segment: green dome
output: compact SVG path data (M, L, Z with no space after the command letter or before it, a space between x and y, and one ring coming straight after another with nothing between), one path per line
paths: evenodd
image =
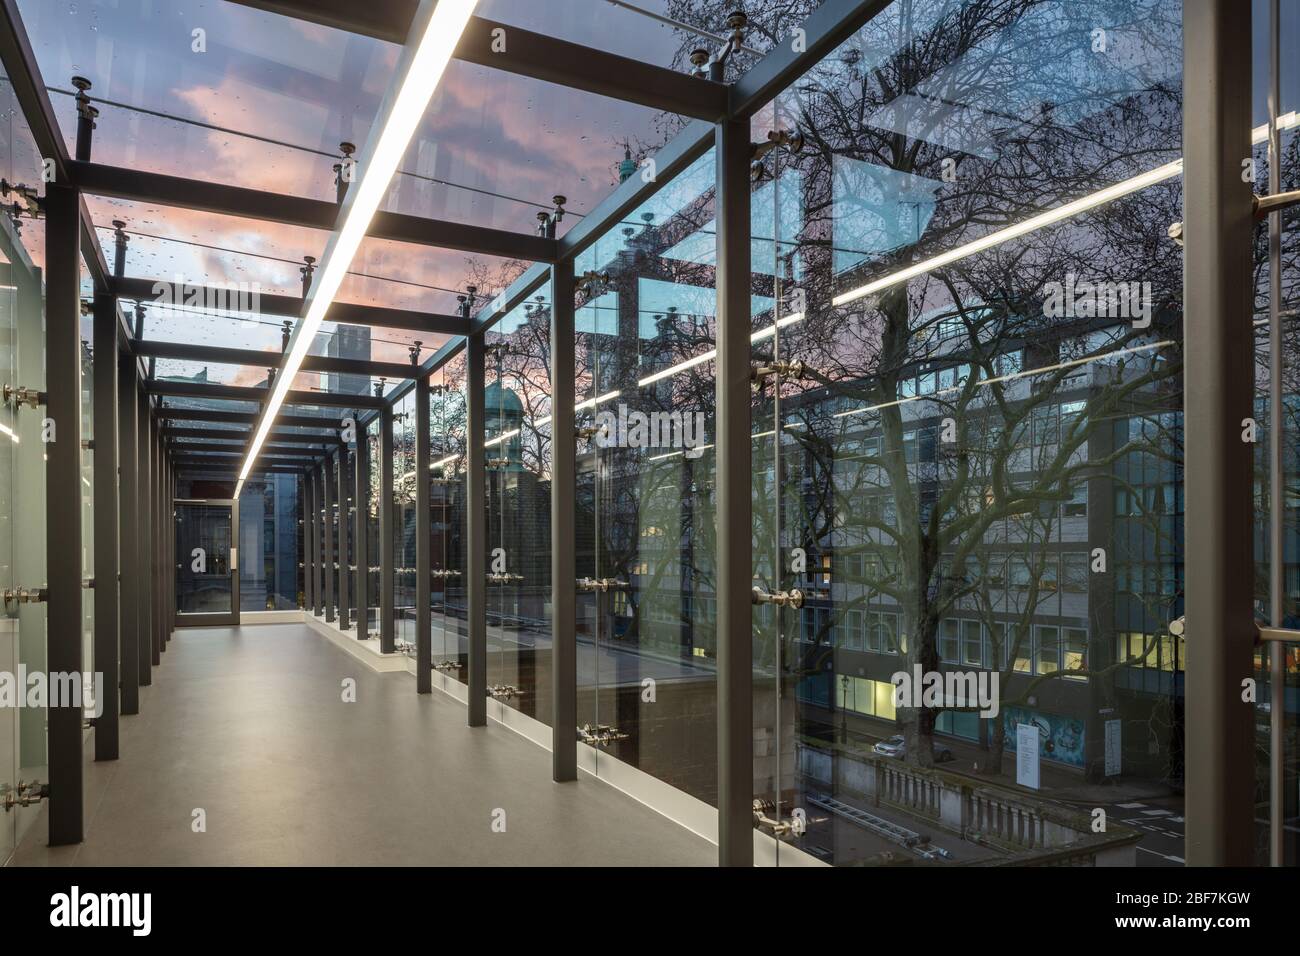
M485 413L490 414L494 413L509 415L517 415L522 417L524 409L521 400L513 391L507 388L502 388L500 384L494 381L485 387L484 398L484 405Z

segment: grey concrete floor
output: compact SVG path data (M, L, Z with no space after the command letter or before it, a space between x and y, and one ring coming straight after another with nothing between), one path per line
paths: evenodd
M87 740L85 841L76 847L46 847L46 822L40 819L14 858L17 865L713 865L716 847L589 775L562 785L550 780L550 753L497 724L469 729L464 706L440 693L417 695L409 673L376 674L302 624L176 631L148 688L141 688L141 714L121 718L121 759L95 764L92 740ZM344 678L356 679L356 702L342 701ZM193 832L194 810L206 815L206 832ZM492 827L504 810L505 833Z

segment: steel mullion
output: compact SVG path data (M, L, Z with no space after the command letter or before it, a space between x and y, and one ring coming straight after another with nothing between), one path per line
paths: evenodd
M119 437L117 408L119 396L117 376L119 363L117 301L111 294L95 294L93 308L93 370L94 449L93 453L95 614L93 631L95 670L103 674L104 699L96 703L102 710L95 722L95 760L113 760L119 756L120 667L119 528Z

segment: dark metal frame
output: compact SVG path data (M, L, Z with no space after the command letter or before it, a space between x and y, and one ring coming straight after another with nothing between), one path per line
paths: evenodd
M238 544L239 518L239 499L186 499L177 499L172 507L200 506L229 508L231 525L231 545L232 559L230 568L231 586L231 610L227 612L196 612L182 613L177 607L167 618L173 628L235 626L240 623L240 584ZM175 522L169 521L172 526L171 543L167 548L168 553L174 554ZM174 600L176 578L168 577L172 583L168 591ZM188 560L189 555L177 555L183 560Z
M1193 866L1253 865L1255 848L1254 801L1255 771L1254 704L1242 701L1241 682L1252 676L1255 637L1253 535L1253 492L1254 446L1241 440L1243 424L1253 416L1255 341L1250 329L1253 289L1251 262L1254 230L1252 186L1241 176L1242 160L1251 156L1251 8L1222 0L1184 0L1184 62L1198 67L1184 73L1184 380L1196 385L1185 390L1184 482L1187 514L1199 517L1186 523L1185 616L1188 635L1185 692L1186 861Z
M47 553L47 666L50 674L84 674L82 625L83 621L81 440L82 426L82 349L80 335L80 195L70 186L50 184L45 196L46 356L47 417L54 423L56 439L47 443L47 508L46 515ZM81 700L48 707L49 844L55 846L81 842L83 833L83 708Z
M113 760L119 757L120 657L121 599L119 595L119 526L119 425L118 414L119 330L116 298L109 293L97 293L93 305L93 405L95 428L93 460L94 522L95 623L93 641L96 670L103 674L103 701L96 701L102 712L95 720L95 760Z
M656 178L630 177L559 240L381 212L370 235L531 261L535 264L471 319L335 303L328 319L456 335L416 367L312 357L304 368L385 376L399 383L383 397L292 392L287 403L360 410L355 468L358 637L363 637L367 564L363 476L370 467L363 429L378 417L380 436L380 631L382 651L394 651L392 414L395 403L416 389L419 462L417 691L428 690L428 377L464 350L468 361L466 576L469 604L469 724L486 723L486 576L484 436L484 334L550 278L555 291L551 332L555 463L552 508L554 778L576 778L573 543L573 476L573 264L575 257L709 149L717 147L717 414L719 859L730 866L752 864L752 725L750 567L749 121L770 99L890 4L890 0L826 0L802 23L800 50L783 41L729 86L695 78L509 26L510 53L487 55L484 40L498 24L475 17L455 55L467 61L678 113L694 119L655 156ZM1249 154L1249 17L1224 0L1185 0L1185 60L1201 66L1185 75L1186 338L1188 390L1186 479L1189 507L1215 519L1188 524L1187 620L1197 638L1189 642L1187 739L1188 859L1191 863L1250 862L1252 754L1249 708L1239 701L1239 680L1251 674L1251 537L1233 530L1251 526L1250 446L1235 456L1241 420L1251 415L1251 339L1226 318L1249 314L1250 189L1240 181L1240 160ZM0 52L42 154L54 157L57 176L48 231L55 254L50 315L67 309L66 256L71 231L87 242L97 294L151 298L152 282L108 276L86 208L75 190L333 230L339 204L106 166L68 157L13 0L0 0ZM139 534L156 548L176 465L195 465L221 472L239 465L181 439L206 437L206 431L167 424L182 421L258 424L257 412L152 406L150 395L262 402L267 390L146 381L138 397L135 449L122 431L123 466L137 469ZM304 595L310 610L333 609L334 580L323 565L331 543L330 436L322 449L274 449L259 467L304 474ZM400 43L406 39L416 0L380 0L364 6L342 0L233 0L250 6ZM123 597L123 622L136 598L141 686L150 683L149 651L165 646L162 583L156 567ZM133 362L164 357L274 367L279 355L138 341L132 339ZM51 323L51 395L68 376L68 330ZM289 296L262 296L263 312L297 317L304 300ZM279 423L339 429L341 420L288 414ZM51 560L50 585L67 589L69 569ZM340 608L346 615L346 558L339 569ZM250 432L212 430L212 438L246 441ZM345 473L339 473L340 521L346 523ZM71 780L66 750L60 750L60 780ZM67 541L67 526L50 514L51 530ZM315 445L318 441L284 436L281 444ZM57 643L51 606L51 668ZM89 132L77 155L89 155ZM70 784L58 788L64 809ZM120 396L135 377L124 376Z

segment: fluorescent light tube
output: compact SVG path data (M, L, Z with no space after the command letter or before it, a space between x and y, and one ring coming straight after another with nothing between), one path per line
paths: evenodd
M432 0L421 0L398 65L396 81L389 91L366 145L358 155L360 178L348 191L338 217L341 224L331 236L308 292L305 314L296 325L240 475L240 483L248 477L278 413L379 206L479 0Z

